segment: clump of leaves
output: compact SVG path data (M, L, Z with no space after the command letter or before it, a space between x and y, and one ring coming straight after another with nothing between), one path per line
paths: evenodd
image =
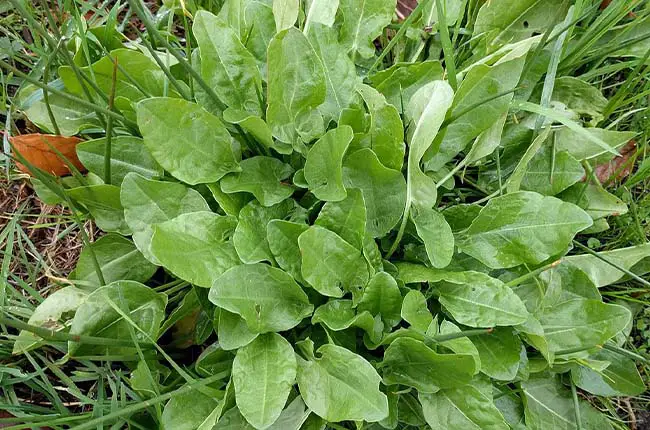
M614 130L611 106L598 88L570 74L611 57L643 64L642 36L630 33L625 18L638 1L598 10L599 3L555 0L425 1L392 32L395 1L338 2L226 1L219 11L196 10L194 6L167 4L188 19L186 52L179 50L134 0L130 5L148 27L148 38L116 47L121 35L108 23L90 37L94 58L81 43L72 61L59 67L57 82L24 87L14 103L42 130L97 137L77 145L78 158L91 173L59 182L40 172L34 185L53 202L63 202L92 217L107 234L86 246L69 285L46 298L24 323L5 317L2 322L23 329L14 344L14 353L27 353L47 340L69 341L62 349L69 359L122 360L130 369L130 406L96 417L86 425L108 424L145 409L150 417L131 420L173 428L352 428L400 428L408 426L439 428L612 428L607 418L576 394L576 388L602 396L635 396L645 389L633 360L622 348L633 322L628 307L603 301L598 289L631 278L644 283L650 244L595 254L576 241L608 228L607 216L624 213L628 206L599 183L593 168L614 158L636 133ZM201 344L201 356L181 368L168 353ZM593 59L604 44L623 48Z

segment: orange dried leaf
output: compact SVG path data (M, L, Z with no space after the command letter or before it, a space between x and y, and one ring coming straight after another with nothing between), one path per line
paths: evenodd
M609 161L595 167L594 172L600 183L605 184L614 180L620 180L630 175L633 168L633 163L631 163L624 168L622 168L635 153L636 151L636 142L633 139L619 150L620 155Z
M83 140L77 137L68 137L55 135L41 134L28 134L11 137L10 140L14 151L22 155L28 163L55 176L65 176L71 174L70 170L61 155L64 157L78 169L84 173L86 170L77 157L76 150L76 145ZM18 168L25 173L32 174L26 166L17 162Z

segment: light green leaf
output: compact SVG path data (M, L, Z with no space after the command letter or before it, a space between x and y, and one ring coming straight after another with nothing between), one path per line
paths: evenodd
M452 88L444 81L435 81L421 88L413 95L407 107L406 114L410 121L408 142L409 148L407 174L407 198L403 217L407 218L412 205L428 208L432 208L435 204L437 195L435 182L421 170L420 163L423 156L433 141L446 116L447 110L451 107L454 96Z
M181 99L163 98L149 98L137 104L138 125L143 136L145 145L155 160L176 178L191 185L202 183L216 182L227 173L240 171L239 165L231 146L231 137L221 121L198 105Z
M581 420L581 426L576 425L576 417L575 404L570 391L563 387L557 376L542 373L534 375L527 381L522 382L522 386L525 410L526 427L531 430L545 430L551 428L560 430L577 430L581 428L585 430L611 430L612 426L607 418L585 401L579 399L579 409Z
M227 108L223 113L223 120L232 124L237 124L252 136L258 142L270 149L275 149L278 153L285 154L290 154L293 150L290 146L273 140L273 136L270 128L266 122L261 118L244 111Z
M121 203L124 208L124 218L133 233L133 240L138 249L147 259L155 264L159 264L152 254L150 249L153 232L153 225L174 218L180 214L210 210L208 204L198 192L179 183L157 181L148 179L136 173L129 173L125 177L121 187L120 198Z
M308 35L311 23L317 23L322 24L328 27L332 27L334 23L336 14L339 4L339 0L327 1L329 0L309 0L305 8L305 19L303 32Z
M424 243L429 260L434 267L439 268L443 268L449 265L452 259L454 252L454 237L451 228L445 219L443 215L433 209L415 206L411 212L411 218L416 228L417 233Z
M566 257L566 261L579 268L587 274L597 287L603 287L615 283L626 275L625 274L604 261L590 254L583 254L581 255L574 255ZM632 269L635 265L650 256L650 243L641 245L609 251L599 253L600 256L617 265L628 270Z
M267 208L262 206L256 201L251 202L241 209L239 216L239 222L235 230L233 241L238 255L243 263L256 263L262 261L273 261L273 256L267 238L267 226L270 221L276 219L284 219L289 216L295 206L295 202L291 200L286 200L282 202Z
M151 156L145 147L142 139L131 136L116 136L111 139L111 184L119 186L125 177L129 172L134 172L148 178L158 177L162 175L162 169ZM79 143L76 147L76 151L79 159L86 168L91 172L103 178L105 175L105 166L104 159L106 142L106 138L100 138Z
M114 232L127 235L132 233L124 218L124 210L120 202L120 187L113 185L100 184L71 188L64 191L69 197L85 206L93 217L97 226L102 230L108 232Z
M491 199L464 233L457 237L457 244L461 251L470 255L492 268L508 268L523 264L538 264L557 254L564 252L576 233L592 225L591 217L578 207L555 198L531 192L517 192Z
M305 283L301 271L302 259L298 241L299 236L309 228L309 225L280 220L271 220L267 225L267 238L270 250L279 266L293 277L297 281L301 283Z
M411 98L420 88L433 81L443 79L443 69L440 61L428 61L413 63L398 63L369 77L370 81L376 89L386 97L386 101L396 107L400 113L404 111ZM435 10L435 1L428 4Z
M36 307L26 323L33 326L42 327L55 332L61 331L69 327L69 320L71 316L86 299L89 292L71 286L67 286L50 294L47 298ZM30 350L37 347L41 338L28 331L21 330L14 343L12 354L19 354Z
M594 395L610 397L619 396L636 396L642 394L646 389L644 381L641 377L634 361L617 353L603 349L592 356L591 358L608 362L609 364L605 369L599 372L583 365L576 367L571 370L571 377L576 386Z
M146 260L131 241L117 234L108 234L89 244L94 254L94 258L89 249L83 248L74 271L69 275L70 279L79 282L79 287L91 291L101 286L95 269L94 260L96 257L106 284L121 280L130 280L140 282L145 282L151 278L157 269L155 265Z
M257 200L264 206L269 207L281 202L291 196L293 189L290 185L287 185L283 182L292 175L294 169L289 165L275 158L262 156L256 156L244 160L240 163L241 171L236 173L231 174L223 178L220 183L222 191L226 193L244 192L248 192L254 195Z
M583 133L587 133L592 139L586 139L579 133L565 126L556 132L556 147L557 151L561 151L566 150L579 161L588 160L592 160L600 163L611 159L615 156L603 147L605 145L613 150L618 149L626 144L635 137L636 133L632 132L623 132L593 128L587 128L583 129ZM599 140L604 144L598 144L593 140Z
M194 364L194 368L198 374L205 378L222 372L225 372L229 375L224 378L228 378L232 367L233 355L229 352L223 349L219 342L216 342L207 346L201 353Z
M435 393L441 389L458 387L468 384L475 372L475 362L470 354L438 354L419 340L403 337L392 342L385 352L381 367L385 384L400 384L415 388L421 393Z
M243 317L252 331L262 333L288 330L294 327L304 318L312 314L313 308L304 292L286 272L261 263L235 266L217 278L209 294L210 301L218 306Z
M268 53L268 96L267 121L275 137L280 141L300 147L299 142L309 142L325 133L323 120L317 109L325 101L326 87L324 71L320 60L314 51L306 37L297 29L292 27L277 34L269 44Z
M260 94L262 93L261 76L254 57L239 40L239 35L223 20L207 11L200 10L195 14L192 30L200 49L202 77L215 92L221 101L230 108L249 112L259 117L262 113Z
M559 104L564 106L575 113L577 117L587 121L590 126L596 126L603 118L603 112L607 105L608 101L602 94L599 89L582 80L569 76L563 76L558 78L554 81L552 100L553 104ZM534 99L539 100L541 96L541 88L538 89L533 96Z
M328 328L334 331L339 331L354 327L360 328L366 332L373 343L379 342L381 335L381 327L375 331L375 321L372 316L368 311L363 311L355 312L352 300L331 300L325 304L318 307L315 311L312 318L312 324L321 323Z
M566 151L561 151L553 153L553 149L548 146L544 146L531 160L521 180L521 189L541 193L539 194L554 196L565 190L582 179L585 175L584 169L579 161ZM552 157L555 157L553 165Z
M155 258L166 268L180 278L201 287L210 288L215 280L224 272L232 267L241 263L238 257L231 239L237 224L236 218L229 216L221 216L211 212L195 212L181 215L168 221L155 225L151 245L151 251Z
M477 373L481 368L481 363L479 353L476 347L468 337L461 337L460 338L448 340L441 344L443 347L449 349L454 352L460 354L471 354L474 360ZM460 333L461 329L453 323L444 319L440 325L439 334L443 335L444 334Z
M203 425L207 425L208 429L213 427L219 417L212 414L220 404L220 400L206 394L198 389L194 389L173 397L164 407L161 419L161 430L197 430Z
M510 428L501 413L494 404L491 395L487 395L472 385L467 385L462 387L442 390L434 394L419 393L419 397L427 423L434 430L482 430L486 429L495 430L506 430Z
M361 145L372 149L375 153L383 165L389 168L397 170L401 170L403 164L405 152L404 135L404 129L400 115L395 106L390 105L382 95L376 90L368 85L360 84L356 89L363 99L370 115L370 125L366 133L361 140Z
M237 407L248 422L258 429L266 429L277 420L283 409L295 380L297 367L295 354L290 343L277 333L269 333L260 336L244 347L238 350L233 363L232 376L236 397Z
M293 400L281 413L279 417L274 424L269 427L270 430L308 430L308 428L303 426L311 414L313 416L311 411L306 407L304 402L300 396L296 396Z
M379 389L381 379L372 365L359 355L355 354L344 348L331 344L326 344L318 349L319 358L314 357L309 360L298 359L298 367L297 380L301 395L307 407L319 416L330 422L337 422L351 420L373 422L379 421L388 416L388 403L387 398Z
M226 215L235 216L235 217L239 216L241 209L253 199L253 196L247 193L224 193L221 189L219 183L214 183L210 184L205 184L210 191L214 199Z
M240 40L246 40L246 47L255 57L258 62L258 66L265 80L267 72L267 49L269 44L276 32L276 27L272 7L272 2L265 0L250 0L244 2L243 8L244 22L243 32L240 32Z
M473 327L488 327L517 325L525 322L529 315L524 304L513 291L499 280L479 272L459 272L455 273L451 272L440 276L445 281L434 284L439 296L439 301L454 319L461 324Z
M340 31L340 40L347 50L349 55L354 59L356 59L357 54L366 60L374 55L375 49L373 42L376 38L380 36L383 29L391 22L396 6L396 0L390 0L386 1L380 0L368 0L360 3L354 0L340 0L340 4L339 8L342 14L343 20Z
M483 5L479 11L474 27L475 34L482 35L482 43L487 46L489 52L494 51L502 45L526 39L535 33L543 33L548 28L564 18L569 5L562 0L525 0L519 1L515 4L507 0L494 0Z
M310 26L306 23L304 32L320 61L324 72L326 87L326 94L324 102L318 108L322 115L326 125L331 121L338 121L342 111L350 106L356 98L355 90L360 80L357 74L355 65L346 53L344 47L339 44L337 30L317 23ZM338 0L327 1L328 7L338 4ZM324 0L314 0L312 4L319 2L324 4Z
M401 172L383 166L373 151L369 149L362 149L348 156L344 163L344 183L347 188L359 188L362 192L366 207L367 219L366 230L373 238L385 236L398 222L402 215L406 200L406 183Z
M575 204L584 210L595 220L601 219L612 215L617 216L622 215L628 212L628 206L621 199L605 190L602 186L594 184L577 184L563 191L558 197L567 202Z
M536 315L544 329L544 333L550 349L554 352L579 349L588 349L602 344L625 328L631 317L630 311L624 307L612 304L606 304L598 300L578 298L557 304L551 308L546 308Z
M345 188L343 185L342 168L343 159L349 145L353 137L353 131L351 127L347 126L342 126L329 131L314 144L308 152L304 168L304 175L310 190L318 199L326 201L339 201L344 199L347 195Z
M342 297L345 291L351 291L355 300L359 298L369 277L367 265L360 251L348 243L335 233L318 226L313 226L299 236L298 241L302 257L302 274L305 280L321 294L332 297Z
M275 18L277 32L280 32L286 29L293 27L298 17L300 10L300 4L299 0L273 0L273 14Z
M401 318L408 322L413 328L421 332L426 332L433 320L433 317L428 308L426 299L422 293L418 290L410 290L404 297L400 313L401 314Z
M228 351L240 348L248 344L258 337L259 334L250 330L245 320L239 315L220 308L216 307L213 321L215 330L217 333L220 347Z
M118 281L93 291L78 308L71 325L70 334L125 340L129 338L129 326L131 322L127 321L112 305L116 305L138 328L132 327L136 341L145 341L156 340L167 302L167 294L157 293L152 289L135 281ZM108 355L133 354L137 351L132 347L109 345L92 345L69 341L68 346L68 352L71 356L94 355L103 354Z
M338 202L328 202L324 204L314 224L323 227L337 234L344 240L358 249L362 249L364 240L366 225L366 212L365 203L361 191L357 189L348 189L346 198Z
M497 328L491 333L485 335L473 337L472 341L478 351L481 363L481 372L494 379L505 381L513 380L516 376L519 368L520 356L522 349L522 343L518 336L513 332L512 328Z
M364 293L356 309L360 312L368 311L374 316L379 315L387 328L390 329L399 324L401 320L402 297L396 281L391 275L385 272L377 272L370 280L364 290Z

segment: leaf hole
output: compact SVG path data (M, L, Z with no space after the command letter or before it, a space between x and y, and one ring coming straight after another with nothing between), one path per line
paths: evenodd
M524 21L523 24L524 28L527 28L525 29L529 28L529 23L528 21Z

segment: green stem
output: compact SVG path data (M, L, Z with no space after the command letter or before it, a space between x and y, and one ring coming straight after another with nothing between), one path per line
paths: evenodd
M523 282L539 274L557 266L561 263L561 260L557 260L557 261L541 267L515 279L510 281L505 284L506 286L511 287L519 285Z
M113 118L109 116L107 119L106 140L104 158L104 183L111 185L111 156L112 146L113 122ZM113 111L116 88L118 59L116 57L113 61L112 82L109 98L108 109Z
M484 328L482 329L475 329L462 331L454 333L443 334L434 336L427 336L426 339L438 343L440 343L460 338L464 338L478 336L486 334L491 334L494 329L492 328Z
M447 28L445 12L442 6L441 0L435 0L438 18L438 24L444 56L445 65L447 69L447 76L450 84L454 91L457 91L458 87L453 48L449 34L449 29Z
M571 388L574 407L574 411L575 415L576 423L577 430L582 430L582 424L581 419L580 406L576 388L575 384L572 379L571 382Z
M7 317L0 315L0 323L13 328L26 331L34 334L50 342L65 342L69 341L93 345L116 346L133 346L133 341L122 339L113 339L90 336L82 335L75 335L67 333L28 324L16 319ZM141 342L147 345L148 343Z
M635 361L643 362L647 365L650 365L650 359L625 349L609 343L604 343L603 348L616 353L620 355L625 356Z

